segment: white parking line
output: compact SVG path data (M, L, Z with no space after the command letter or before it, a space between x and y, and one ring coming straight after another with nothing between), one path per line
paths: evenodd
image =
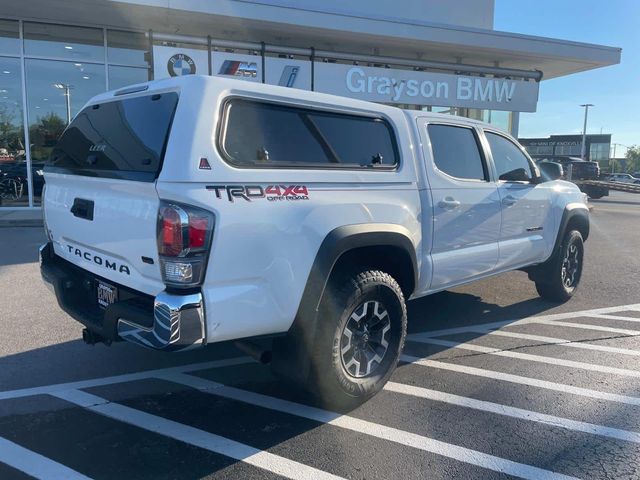
M278 456L214 434L116 403L112 403L101 397L77 390L57 391L54 395L59 398L87 409L91 411L164 436L220 454L291 479L306 480L310 478L319 479L337 479L342 478L323 471L283 457Z
M523 385L555 391L566 394L572 394L595 399L609 401L631 405L640 406L640 398L589 389L516 375L461 365L419 358L407 355L402 355L401 360L408 363L439 369L441 369L476 376Z
M89 477L83 475L65 466L3 438L0 438L0 463L4 463L33 477L44 480L90 480Z
M631 322L640 323L640 318L638 318L622 316L606 314L589 314L587 315L582 315L588 317L604 319L619 320Z
M582 432L631 442L640 444L640 433L573 420L523 409L457 395L416 386L392 382L388 382L384 389L393 392L411 396L460 406L472 409L548 425L574 431Z
M562 320L576 318L583 316L587 316L590 314L606 314L633 310L640 311L640 303L634 304L579 311L555 314L551 314L515 319L458 327L428 331L414 335L427 335L433 337L457 334L475 331L476 329L491 330L509 326L519 325L533 323L540 323L541 320ZM413 335L408 335L409 338Z
M581 323L550 320L536 320L532 319L526 323L546 324L545 325L559 326L582 329L598 331L631 336L636 336L640 335L640 331L636 330L624 329Z
M51 394L58 391L89 388L99 386L128 382L153 378L155 374L166 372L186 372L239 365L249 363L254 363L255 361L249 357L237 357L213 361L189 364L161 369L144 371L107 377L36 387L6 391L0 392L0 400L18 398L39 395Z
M163 379L190 386L204 392L254 405L336 426L435 454L491 470L532 480L547 479L562 479L575 478L539 468L505 459L492 455L433 439L409 432L341 414L244 390L226 386L212 381L189 375L177 373L172 373L159 376Z
M468 343L460 343L438 339L419 339L413 338L412 341L428 344L438 345L458 349L484 353L492 355L529 361L584 370L630 377L640 378L640 371L606 366L576 361L519 352L508 350L504 350Z
M540 342L547 344L559 345L574 348L596 351L634 356L640 356L640 350L635 350L596 344L592 344L580 341L574 341L561 338L551 337L507 331L499 330L485 331L478 328L477 333L482 333L486 335L506 337Z

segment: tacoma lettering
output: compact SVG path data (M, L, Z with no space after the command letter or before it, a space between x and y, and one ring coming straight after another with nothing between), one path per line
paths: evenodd
M70 253L83 259L87 261L95 263L97 265L116 271L130 275L130 270L128 266L107 260L106 260L99 256L79 249L70 245L66 245Z

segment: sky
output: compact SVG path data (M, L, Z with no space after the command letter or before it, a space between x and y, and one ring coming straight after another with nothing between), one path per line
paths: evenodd
M495 0L494 29L504 31L618 47L622 48L621 64L543 81L541 85L537 113L521 113L519 137L533 137L563 134L582 133L584 110L579 104L590 103L596 105L589 110L587 133L612 133L612 142L627 146L640 144L640 0ZM616 157L624 156L625 148L617 145Z

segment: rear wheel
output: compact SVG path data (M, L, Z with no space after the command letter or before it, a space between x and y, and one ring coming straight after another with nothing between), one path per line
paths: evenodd
M544 275L535 283L537 291L542 298L556 302L566 302L573 296L580 282L582 273L583 266L584 248L582 236L579 231L573 230L566 233L563 239L560 250L549 262Z
M381 390L395 369L405 341L407 320L405 301L398 283L389 275L380 271L366 271L362 273L335 277L330 279L322 299L319 314L318 333L310 359L311 372L307 389L315 395L323 405L341 409L352 408L364 402Z

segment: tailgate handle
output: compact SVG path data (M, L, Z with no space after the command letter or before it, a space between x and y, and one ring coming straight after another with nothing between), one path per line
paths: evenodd
M92 200L88 200L80 198L75 198L73 205L70 210L72 214L76 217L85 219L91 221L93 220L94 210L94 203Z

